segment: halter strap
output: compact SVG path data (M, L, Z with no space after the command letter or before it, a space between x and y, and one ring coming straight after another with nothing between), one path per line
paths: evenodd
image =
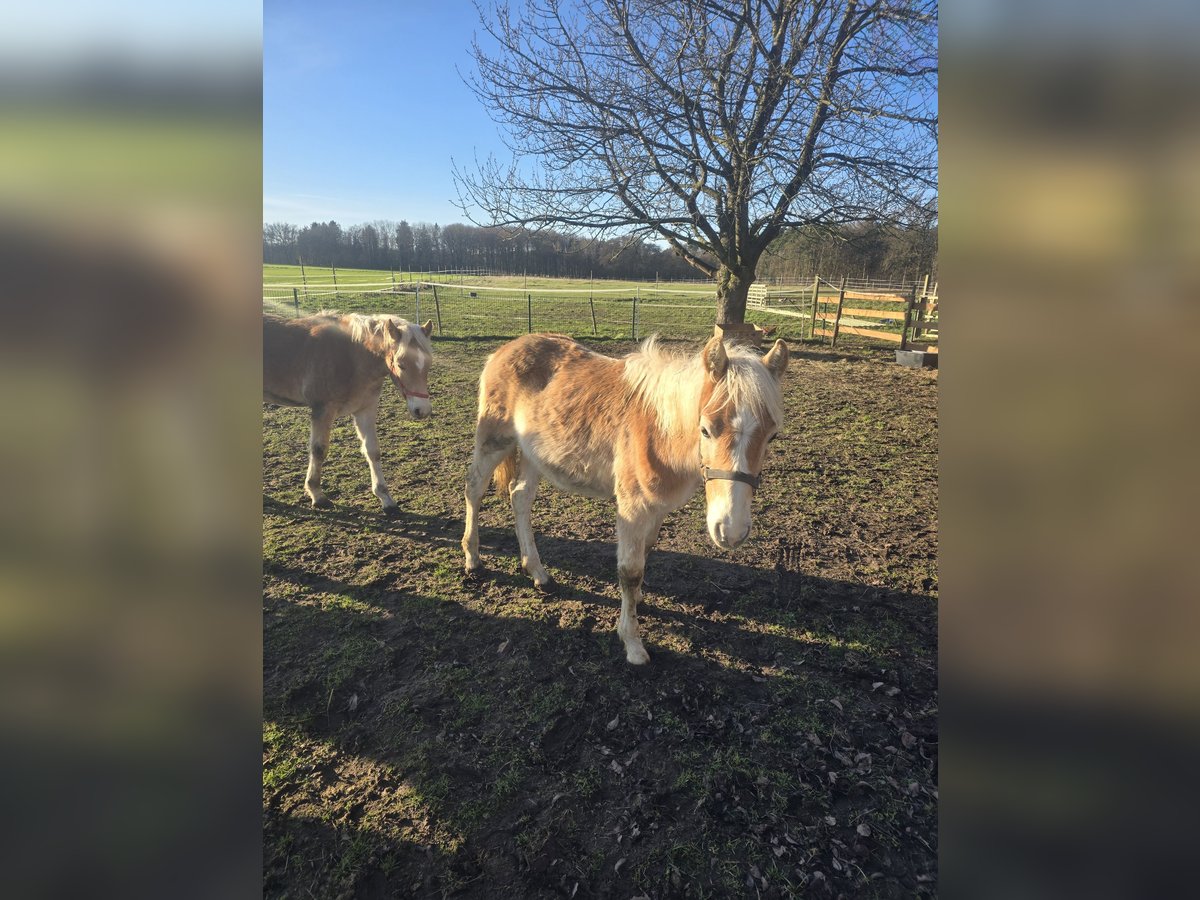
M430 394L408 389L404 384L402 379L392 369L390 364L388 364L388 372L399 389L405 398L412 397L423 399L430 399Z
M712 469L706 466L701 466L701 472L704 483L710 480L728 480L740 482L747 484L753 489L757 489L761 480L761 475L754 475L744 472Z

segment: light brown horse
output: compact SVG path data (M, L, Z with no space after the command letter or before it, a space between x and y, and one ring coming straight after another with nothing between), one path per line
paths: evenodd
M264 400L281 405L310 407L312 417L305 491L315 508L333 506L321 488L321 473L333 420L344 414L351 414L371 472L372 490L382 503L385 515L399 512L383 478L376 426L378 407L384 379L389 376L406 400L409 413L419 420L431 414L427 379L433 350L429 338L432 322L419 327L397 316L348 314L324 311L304 318L285 319L263 314L263 378Z
M696 356L677 356L661 351L653 337L625 359L612 359L590 351L565 336L531 334L504 345L489 358L481 375L474 452L466 484L465 570L470 579L480 570L478 511L490 477L511 495L523 568L543 590L553 583L540 560L531 525L531 508L542 476L563 490L598 497L615 497L617 509L618 569L622 606L617 628L630 664L644 664L650 659L639 637L636 614L646 557L666 516L686 503L703 482L706 489L708 534L718 547L732 550L747 539L751 524L751 502L770 442L783 422L780 380L789 360L787 346L779 339L766 355L712 338Z

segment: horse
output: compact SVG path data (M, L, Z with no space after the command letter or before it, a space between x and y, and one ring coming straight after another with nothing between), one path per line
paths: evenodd
M385 377L389 377L405 399L409 413L418 420L431 415L428 375L432 355L431 334L432 320L419 327L397 316L348 314L324 311L303 318L289 319L263 314L263 385L265 401L286 406L308 406L311 411L311 431L305 489L314 508L327 508L333 505L321 488L321 473L333 421L341 415L351 414L371 473L372 491L382 504L384 515L394 516L399 512L383 477L376 426L379 401Z
M653 337L623 360L602 356L561 335L534 334L507 343L488 358L480 379L475 443L465 489L464 569L469 582L481 571L477 514L489 480L494 478L498 493L508 492L514 512L522 565L539 590L550 591L554 583L542 564L532 532L531 511L541 477L569 492L616 500L619 585L622 603L617 627L629 664L645 665L650 659L639 637L637 615L647 551L654 545L665 516L684 505L704 484L708 534L716 547L732 551L750 535L752 494L758 486L768 447L783 423L780 382L790 354L781 339L765 354L712 337L696 355L666 353Z

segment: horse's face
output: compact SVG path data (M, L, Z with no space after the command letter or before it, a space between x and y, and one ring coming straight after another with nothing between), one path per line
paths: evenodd
M431 357L427 349L428 341L419 339L416 333L418 326L411 324L401 331L390 320L387 325L390 341L387 356L389 372L395 386L405 398L409 413L418 420L430 416L432 410L429 396L428 379ZM419 328L427 340L432 330L432 319Z
M711 539L720 548L730 550L742 544L750 534L752 500L755 486L764 464L768 446L782 423L776 421L768 410L780 404L764 402L763 393L778 392L778 383L788 362L788 349L781 339L761 360L766 373L754 365L735 374L740 383L733 393L724 381L730 377L730 360L719 338L713 337L704 348L704 362L713 389L706 392L700 419L700 454L707 504L707 526Z

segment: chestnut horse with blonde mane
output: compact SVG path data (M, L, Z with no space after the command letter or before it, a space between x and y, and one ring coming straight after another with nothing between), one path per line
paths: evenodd
M541 477L566 491L597 497L615 497L617 510L618 573L622 603L617 629L630 664L643 665L650 659L638 635L637 611L647 551L654 545L665 516L684 505L704 483L709 536L720 549L734 549L750 534L752 494L758 485L769 442L783 423L780 383L790 353L781 339L763 356L745 346L726 346L714 336L697 355L682 356L665 353L651 337L638 351L620 360L602 356L561 335L528 335L504 345L489 358L481 375L474 452L466 483L465 570L470 579L480 570L478 508L493 474L498 488L508 490L514 511L522 565L540 590L553 584L540 559L532 531L531 510Z
M304 318L286 319L263 314L263 377L264 401L281 405L310 407L312 417L305 491L315 508L333 506L321 488L321 472L334 419L346 414L351 415L371 472L372 490L389 516L399 511L388 490L381 468L376 422L383 383L388 376L406 400L408 412L419 420L432 414L427 382L432 353L430 339L432 321L420 327L397 316L348 314L324 311Z

